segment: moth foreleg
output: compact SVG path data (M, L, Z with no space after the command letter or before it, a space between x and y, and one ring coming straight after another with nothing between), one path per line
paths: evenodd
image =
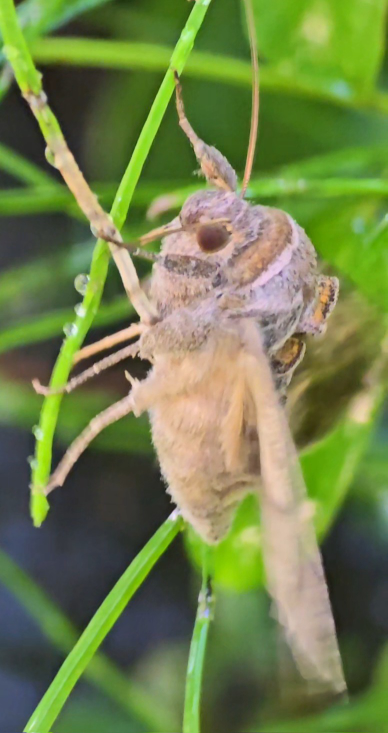
M139 322L132 324L128 327L106 337L79 350L75 356L73 361L73 365L102 351L107 350L119 344L138 336L146 330L146 324Z
M43 90L38 93L31 91L25 92L24 96L32 111L39 121L42 117L46 119L47 131L46 137L50 161L58 169L81 209L90 222L93 231L107 241L121 241L121 236L112 219L103 209L87 183L58 125L52 123L52 115L46 95ZM139 316L145 322L153 322L157 315L155 310L140 285L135 268L129 254L115 245L111 245L111 252L121 276L127 294Z
M46 396L55 394L70 393L90 379L98 375L103 371L120 362L127 358L136 356L139 350L139 346L137 342L135 344L131 344L97 362L70 380L67 384L57 388L53 388L42 386L38 380L33 380L32 383L35 390L38 394L42 394Z
M115 403L92 419L89 424L73 442L68 449L56 469L53 473L45 489L46 495L57 487L62 486L70 471L84 451L99 433L108 426L112 424L131 412L133 409L133 399L131 393L119 401Z

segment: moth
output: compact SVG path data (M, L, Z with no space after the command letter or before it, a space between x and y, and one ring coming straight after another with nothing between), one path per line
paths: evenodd
M219 543L229 532L237 506L248 493L256 493L261 504L262 540L268 587L276 608L276 614L302 676L315 688L338 695L346 689L322 563L313 525L313 514L283 407L289 382L305 351L305 336L323 333L338 295L338 279L319 275L315 250L306 233L286 212L244 200L252 165L258 118L258 82L253 85L253 110L250 143L242 190L238 191L237 175L222 153L199 138L186 118L179 78L175 73L177 108L180 126L188 138L210 188L190 195L176 219L139 239L142 245L161 238L161 252L154 256L149 301L135 279L128 290L142 319L102 347L136 335L138 339L69 382L64 391L69 391L92 375L128 356L138 355L152 364L144 381L132 379L129 394L96 417L73 443L48 482L46 493L63 484L75 461L103 428L129 413L149 413L153 440L167 490L183 515L207 544ZM117 234L103 233L118 257L122 244ZM257 80L257 53L250 25L252 56ZM35 382L37 391L48 392ZM87 347L82 356L92 353Z

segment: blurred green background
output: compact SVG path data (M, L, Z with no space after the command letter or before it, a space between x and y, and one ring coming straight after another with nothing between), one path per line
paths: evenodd
M262 579L259 526L255 502L249 499L240 510L232 534L215 553L217 608L207 653L203 699L203 731L388 731L388 497L387 424L383 408L387 378L388 226L388 108L385 0L254 0L262 78L259 145L249 196L287 210L305 227L321 256L323 273L336 273L341 281L341 298L325 338L309 344L306 360L298 371L289 398L289 412L309 488L317 503L317 521L351 697L351 705L312 716L288 699L279 701L278 641ZM29 384L33 376L47 382L63 336L63 325L71 323L80 297L74 288L75 276L88 271L94 241L54 170L46 162L39 130L3 64L0 112L0 265L0 507L0 732L20 731L58 669L72 640L63 629L69 621L82 630L121 573L170 511L150 442L147 421L129 418L107 430L80 461L62 490L53 495L51 513L40 531L33 529L28 514L29 455L33 454L34 430L41 403ZM52 105L78 162L106 206L111 202L166 69L169 56L191 8L185 0L24 0L17 8ZM144 705L160 711L160 731L166 720L177 731L182 711L185 671L199 583L195 567L198 550L195 537L175 541L106 640L104 651L115 665L110 686L81 681L52 730L56 733L133 732L148 730L144 717L121 699L133 685ZM243 172L250 122L249 54L239 0L213 0L183 78L187 115L200 136L223 151L238 172ZM178 127L174 105L170 105L149 156L125 228L126 239L152 228L146 211L156 196L198 184L192 150ZM94 414L127 392L127 384L121 367L64 400L58 425L55 460ZM129 321L129 308L113 265L90 341L123 327ZM59 620L38 587L44 590L68 618ZM144 365L135 362L132 372L144 376Z

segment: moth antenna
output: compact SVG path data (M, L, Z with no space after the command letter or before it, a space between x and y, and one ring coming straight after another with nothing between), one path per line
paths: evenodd
M69 393L92 378L98 375L105 370L127 358L136 356L139 350L138 342L127 346L95 363L92 366L71 379L67 384L57 388L52 388L44 386L36 379L32 380L33 387L37 393L46 396L58 394Z
M257 36L255 28L255 23L252 0L243 0L247 24L250 48L252 67L252 104L251 121L249 141L246 161L241 193L241 197L244 198L251 176L256 148L258 134L259 116L259 74L258 53Z
M168 224L162 225L139 237L138 239L131 243L127 243L115 237L106 235L102 236L98 231L96 235L117 246L127 250L132 254L138 256L143 256L148 259L152 258L152 253L143 253L138 249L139 245L142 247L159 239L162 239L170 234L179 233L184 230L183 229L182 225L171 222Z

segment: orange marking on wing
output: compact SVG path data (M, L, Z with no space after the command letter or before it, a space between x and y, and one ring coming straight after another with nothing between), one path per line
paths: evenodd
M328 277L321 280L319 288L319 297L318 304L314 312L313 319L317 324L321 324L325 322L332 310L336 302L337 298L338 288L336 279Z

